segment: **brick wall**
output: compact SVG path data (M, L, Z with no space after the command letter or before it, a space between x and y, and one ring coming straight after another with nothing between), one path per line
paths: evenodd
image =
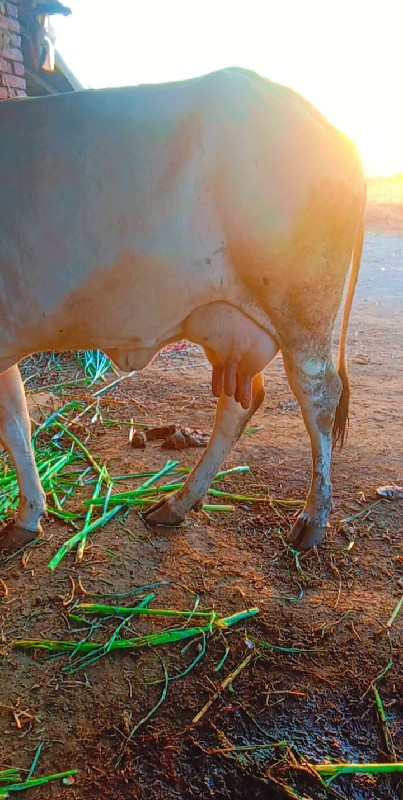
M5 0L0 0L0 100L20 96L26 96L26 87L24 66L21 45L20 26L18 20L18 2L8 2Z

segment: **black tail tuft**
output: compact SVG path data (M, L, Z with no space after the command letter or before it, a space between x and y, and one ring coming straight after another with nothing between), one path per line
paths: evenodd
M338 365L337 371L342 383L342 391L336 411L333 429L333 446L338 444L342 447L347 438L348 430L348 419L350 392L346 354L346 343L348 323L361 261L364 233L364 224L366 201L366 187L363 198L362 214L356 235L352 256L352 263L346 296L340 336Z
M341 448L347 439L348 431L349 399L350 401L350 387L349 383L347 362L345 358L342 363L338 365L338 373L342 383L342 391L336 410L335 419L333 427L333 446L339 444Z

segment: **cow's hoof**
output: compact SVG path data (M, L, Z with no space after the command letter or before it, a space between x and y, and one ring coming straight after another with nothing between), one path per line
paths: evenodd
M156 526L160 526L175 527L184 521L186 515L182 515L175 510L169 500L162 500L145 511L141 515L147 525Z
M288 543L298 551L304 551L309 550L315 546L319 545L325 538L326 534L326 528L315 523L307 513L303 512L297 519L293 526L290 534L288 538Z
M23 548L31 542L38 538L40 532L31 531L18 525L15 521L12 521L4 527L0 533L0 554L6 555L17 551Z

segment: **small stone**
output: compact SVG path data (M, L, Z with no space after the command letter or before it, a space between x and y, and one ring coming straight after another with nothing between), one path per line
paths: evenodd
M67 786L71 786L75 784L75 779L73 775L68 775L70 776L67 776L62 779L62 783Z

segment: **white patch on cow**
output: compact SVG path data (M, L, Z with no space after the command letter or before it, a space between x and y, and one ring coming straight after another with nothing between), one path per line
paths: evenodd
M320 433L321 451L322 471L324 482L326 486L330 484L330 469L331 463L332 445L331 436Z
M314 377L323 374L325 367L324 360L307 359L302 362L301 367L304 373L310 376L310 377Z

